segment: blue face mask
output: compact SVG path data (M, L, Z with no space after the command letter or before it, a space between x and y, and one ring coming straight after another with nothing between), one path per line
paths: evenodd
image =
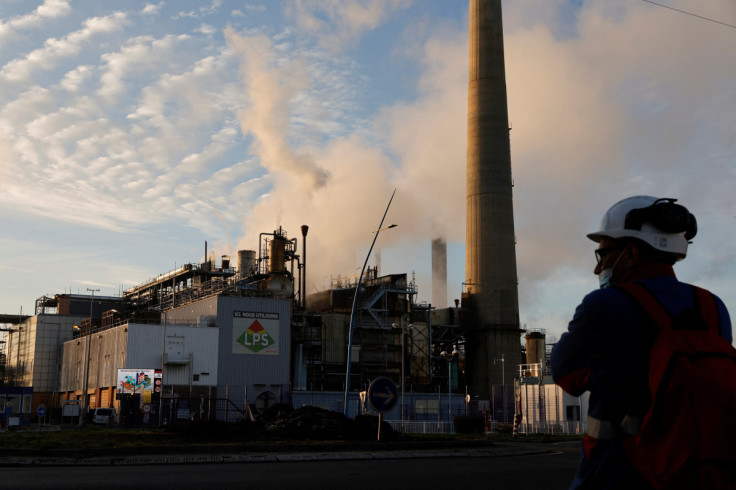
M602 271L598 274L600 289L607 288L611 286L611 280L613 273L612 267Z
M620 260L624 253L628 247L623 249L611 268L606 269L601 271L598 275L599 281L599 285L601 289L610 287L616 284L615 283L612 278L613 278L613 272Z

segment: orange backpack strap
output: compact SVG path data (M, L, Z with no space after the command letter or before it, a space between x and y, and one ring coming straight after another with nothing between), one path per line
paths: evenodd
M634 302L640 306L659 328L668 330L673 328L673 322L672 318L653 294L644 286L637 282L629 282L615 286L620 290L626 293Z
M676 323L655 296L643 284L636 282L630 282L617 285L616 287L625 293L641 307L660 329L669 329L678 328L682 325ZM701 318L704 323L703 327L720 336L720 323L718 310L715 298L709 291L695 286L691 286L693 293L694 313ZM692 327L693 324L688 324L687 327Z
M720 320L717 306L714 295L707 290L693 286L694 298L695 306L699 309L701 316L710 330L719 335L720 335Z

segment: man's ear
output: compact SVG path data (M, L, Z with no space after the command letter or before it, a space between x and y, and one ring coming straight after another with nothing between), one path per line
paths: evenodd
M626 260L626 265L629 267L633 267L639 264L640 258L640 249L638 243L629 243L628 248L627 246L628 252L628 256Z

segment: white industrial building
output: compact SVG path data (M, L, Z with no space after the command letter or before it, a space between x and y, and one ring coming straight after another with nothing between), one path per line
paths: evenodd
M11 385L33 387L34 393L34 406L43 403L49 406L53 404L55 395L59 390L59 372L61 368L62 360L59 354L59 345L73 337L73 326L82 320L82 316L44 313L24 319L5 332L4 354L7 358L9 367L3 377Z
M527 377L517 378L517 413L521 414L521 421L518 430L523 433L577 433L581 434L585 432L585 426L589 395L588 391L580 397L575 397L567 393L554 383L548 374L541 377Z
M244 416L246 404L257 405L261 399L270 404L290 401L289 369L290 363L290 302L282 299L215 295L168 311L161 315L161 324L148 324L127 322L102 330L93 329L89 336L85 330L77 337L64 343L59 388L62 400L81 400L86 380L89 407L120 407L117 370L162 370L162 392L166 405L187 403L188 409L202 398L227 398L233 417ZM83 364L88 352L89 367ZM158 404L154 399L154 413ZM197 404L197 410L205 410Z
M161 370L163 365L163 388L171 390L176 386L194 392L199 392L202 386L209 390L216 388L217 372L217 348L219 329L200 324L187 325L124 323L115 327L99 331L93 331L91 335L81 335L63 344L59 390L62 400L78 400L83 392L86 375L90 408L117 406L116 395L119 369ZM89 351L89 366L85 367L84 362L86 352ZM164 334L166 341L164 350Z

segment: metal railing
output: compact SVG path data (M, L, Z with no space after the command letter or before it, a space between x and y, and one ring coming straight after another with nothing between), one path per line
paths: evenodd
M451 429L451 424L446 421L415 421L387 420L387 421L395 431L403 433L424 434L450 434L455 432Z
M553 435L557 434L561 435L580 434L584 433L584 422L578 421L538 422L521 423L518 430L520 434L549 434ZM440 422L434 421L414 421L388 420L387 421L395 431L403 433L422 434L454 434L454 427L445 421ZM499 425L497 421L491 421L485 432L490 434L499 432ZM510 432L510 427L507 427L506 431Z
M522 422L519 426L519 433L530 434L580 434L584 433L585 429L584 421L550 421L542 422L538 421L525 423L527 422Z

